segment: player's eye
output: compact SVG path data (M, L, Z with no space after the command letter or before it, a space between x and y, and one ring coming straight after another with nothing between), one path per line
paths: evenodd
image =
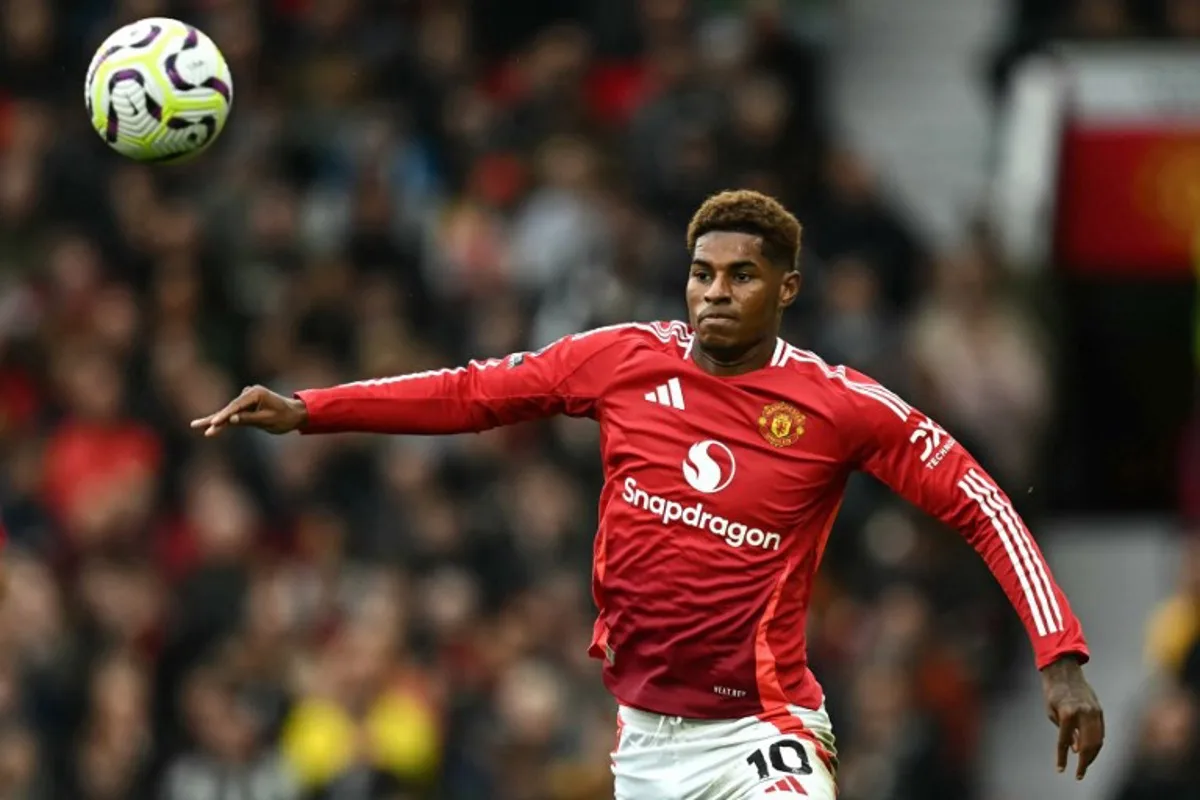
M707 271L700 269L696 269L692 271L691 276L693 279L701 281L709 280L711 276Z
M753 275L747 272L740 272L736 273L734 278L736 282L742 283L746 283L753 280Z

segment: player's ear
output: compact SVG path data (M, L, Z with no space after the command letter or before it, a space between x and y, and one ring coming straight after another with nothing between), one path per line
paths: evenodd
M782 280L780 294L780 306L784 308L788 307L793 304L799 293L802 283L802 279L798 270L790 270L784 276Z

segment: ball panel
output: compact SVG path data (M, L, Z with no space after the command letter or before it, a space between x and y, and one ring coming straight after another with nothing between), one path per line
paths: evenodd
M227 64L216 45L198 29L175 20L152 18L131 24L109 36L95 52L85 83L85 97L93 127L114 150L128 157L145 161L184 161L206 150L222 131L232 103L233 89Z

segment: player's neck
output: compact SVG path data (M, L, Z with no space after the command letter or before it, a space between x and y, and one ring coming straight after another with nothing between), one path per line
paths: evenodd
M698 341L692 351L692 359L700 369L714 376L725 377L740 375L760 369L768 365L775 349L776 337L767 337L745 349L731 350L706 348Z

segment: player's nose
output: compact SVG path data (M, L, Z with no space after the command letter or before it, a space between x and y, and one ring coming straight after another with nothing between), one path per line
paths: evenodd
M709 303L725 302L729 302L731 298L731 288L729 280L723 274L717 273L707 287L704 296L705 301Z

